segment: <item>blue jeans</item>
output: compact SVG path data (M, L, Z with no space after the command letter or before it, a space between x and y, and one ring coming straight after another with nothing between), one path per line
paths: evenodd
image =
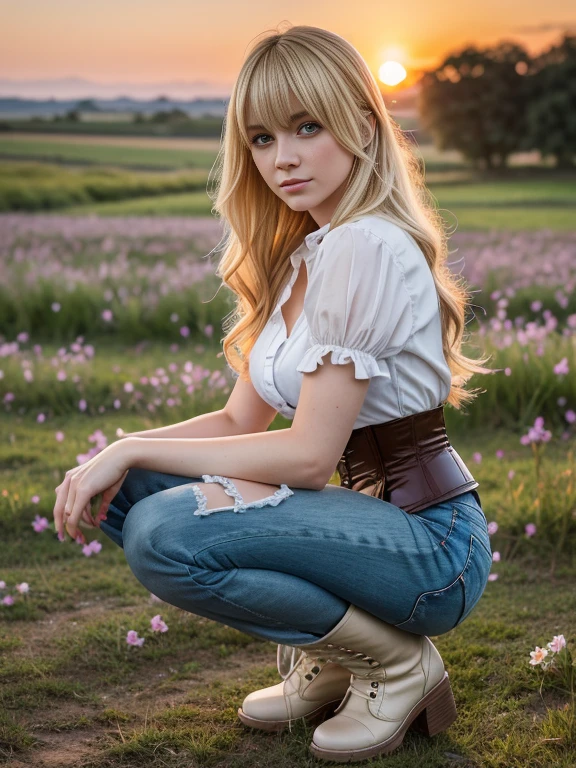
M293 646L314 643L335 627L352 603L390 624L416 634L437 635L446 633L466 619L483 594L491 567L492 557L486 519L474 490L412 514L378 498L329 483L321 490L294 488L292 494L273 506L249 507L238 513L229 509L206 515L193 515L200 505L193 485L202 483L202 479L131 468L100 526L102 531L123 549L130 568L141 585L166 602L194 614L222 623L255 637Z

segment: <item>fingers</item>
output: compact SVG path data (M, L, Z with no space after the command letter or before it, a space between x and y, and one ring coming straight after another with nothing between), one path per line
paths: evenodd
M92 528L96 527L93 520L91 510L91 506L89 502L84 508L82 514L81 520L88 526Z
M56 502L54 507L53 514L55 529L58 533L60 538L64 539L64 531L65 527L64 522L64 508L68 498L68 493L71 477L70 475L66 475L61 485L56 488L57 496Z

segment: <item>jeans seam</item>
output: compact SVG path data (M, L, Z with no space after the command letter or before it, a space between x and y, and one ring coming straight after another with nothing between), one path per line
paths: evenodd
M450 536L453 530L456 519L458 513L458 509L457 508L453 506L452 509L452 519L450 528L447 534L444 539L440 542L440 545L444 545Z

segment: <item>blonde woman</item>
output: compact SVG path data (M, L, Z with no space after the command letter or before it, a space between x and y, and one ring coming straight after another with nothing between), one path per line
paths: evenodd
M356 761L393 751L411 726L431 736L448 728L457 714L443 659L428 636L446 633L470 616L486 585L493 556L475 479L447 440L443 416L445 402L457 408L476 396L462 387L473 372L489 372L461 351L468 294L446 266L447 247L440 219L428 201L420 170L400 131L389 116L374 78L359 53L343 37L316 27L296 26L258 41L242 66L229 103L218 170L215 209L227 227L218 273L237 298L237 311L222 345L236 382L225 408L171 426L129 435L69 474L59 491L54 520L74 538L80 518L88 522L90 496L103 491L104 532L123 549L131 570L142 585L170 604L275 643L281 683L248 694L237 713L247 727L279 731L301 717L316 724L310 749L321 760ZM267 431L277 412L292 420L291 428ZM328 483L338 467L341 486Z

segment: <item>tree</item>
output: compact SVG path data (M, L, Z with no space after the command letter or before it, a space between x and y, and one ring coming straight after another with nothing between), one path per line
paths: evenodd
M529 55L524 48L512 42L504 41L492 48L479 49L471 45L456 53L449 55L439 67L424 74L420 82L419 110L423 126L432 136L439 149L457 149L477 167L483 162L485 168L505 167L510 154L519 149L521 138L526 129L526 109L528 94L525 75L529 67Z
M531 96L527 111L527 131L524 142L524 149L538 149L542 156L553 155L559 168L573 167L576 159L576 36L566 35L559 45L553 46L535 58L529 72Z

